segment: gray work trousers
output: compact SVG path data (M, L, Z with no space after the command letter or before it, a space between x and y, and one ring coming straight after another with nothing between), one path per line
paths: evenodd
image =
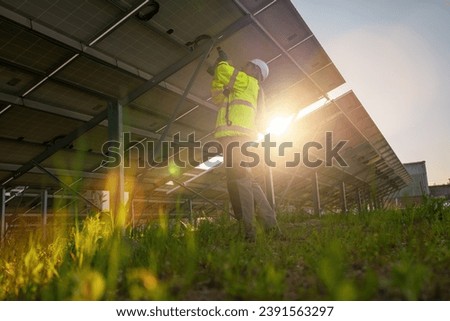
M258 183L254 178L251 167L243 167L241 162L248 162L252 160L251 158L242 154L241 149L242 144L250 140L244 137L226 137L218 139L223 148L224 162L224 166L226 167L227 187L234 214L239 221L243 222L245 233L247 238L255 238L255 227L254 223L255 211L255 204L257 209L256 213L266 230L274 229L278 229L277 225L276 214L267 199L266 196Z

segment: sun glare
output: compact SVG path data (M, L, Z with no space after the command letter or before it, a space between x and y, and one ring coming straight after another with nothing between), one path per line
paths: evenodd
M266 133L268 133L272 134L276 136L280 136L284 134L288 129L293 119L293 118L292 114L291 116L277 116L272 119L266 131Z

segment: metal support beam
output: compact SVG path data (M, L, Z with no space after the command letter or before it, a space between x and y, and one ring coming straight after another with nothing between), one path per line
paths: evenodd
M155 154L152 159L157 159L160 155L162 143L168 134L172 126L178 115L179 111L191 89L204 63L208 57L215 44L215 40L212 40L208 49L204 51L203 55L196 68L177 104L173 112L158 141L155 147Z
M111 177L109 179L111 183L107 185L110 187L110 193L111 211L116 218L119 213L119 209L124 207L125 198L124 181L124 160L123 121L122 105L116 101L108 103L108 129L109 139L117 144L118 154L120 155L120 159L119 163L116 167L112 168L110 173Z
M49 190L45 189L41 191L41 206L42 220L42 224L44 240L46 237L46 232L48 213L48 191Z
M81 194L70 186L58 178L57 176L50 172L39 164L40 163L34 162L34 166L38 167L41 171L45 173L56 181L62 186L74 195L77 196L82 199L95 208L100 211L101 209L95 204Z
M102 173L97 173L81 171L72 170L68 170L52 168L44 167L47 171L55 175L57 174L62 176L77 177L93 179L100 180L104 180L106 177L106 175ZM5 171L16 171L21 165L6 163L0 163L0 170ZM42 171L36 168L32 168L28 173L42 173ZM0 143L3 141L0 137Z
M48 203L48 191L49 190L45 189L41 191L41 204L42 222L43 226L45 227L47 223L48 211L47 213Z
M67 135L63 139L58 140L44 151L22 166L17 170L1 182L1 186L5 186L9 181L16 179L24 174L34 167L36 163L38 164L53 155L58 151L68 145L101 122L107 117L107 111L105 110L97 115L87 122Z
M275 194L274 190L273 177L272 168L269 166L265 166L265 186L266 196L269 203L274 211L276 206L275 201Z
M383 204L382 197L380 196L378 196L376 200L377 202L377 209L379 210L383 209Z
M342 213L347 213L348 211L347 205L346 192L345 182L343 180L340 185L340 191L341 203L341 207Z
M312 182L312 197L314 212L314 214L318 215L322 214L321 213L320 196L318 178L318 173L316 172L313 173Z
M365 205L366 209L370 212L373 210L372 205L370 192L371 191L367 190L365 192Z
M374 195L373 198L374 209L377 210L381 209L380 208L379 199L378 201L378 196L376 195Z
M295 65L300 72L306 76L326 99L330 100L328 94L321 88L317 82L311 75L306 72L299 62L294 59L293 57L274 37L259 21L246 7L240 0L233 0L236 5L247 14L249 14L254 23L271 41L282 53L286 57ZM274 1L272 4L276 2Z
M5 188L1 188L0 205L0 225L1 223L0 232L1 244L3 245L5 235L6 231L6 192Z
M173 179L172 181L179 186L187 190L197 196L204 200L215 207L219 209L223 209L223 207L207 198L198 192L187 186L186 185L186 184L182 182L178 182L177 180ZM230 213L232 212L229 212L230 215L234 217L235 216Z
M361 200L362 208L362 212L367 212L368 210L368 208L366 196L366 191L364 187L361 191Z
M192 225L194 222L193 205L192 200L190 197L187 201L188 208L189 212L189 220Z
M0 93L0 101L11 104L25 107L40 111L41 111L64 117L81 121L85 122L90 120L92 116L85 114L58 107L39 101L18 96L8 94L4 93ZM139 128L130 126L127 126L126 130L132 133L155 139L158 139L161 135L154 132ZM98 125L106 127L108 126L108 122L106 119L98 123L100 124Z
M370 189L368 189L365 191L365 195L366 205L365 205L368 210L371 211L373 210L373 205L371 199L371 194Z
M88 46L91 47L103 39L110 34L126 21L129 18L135 15L138 10L139 10L150 1L148 0L144 0L144 1L137 5L133 7L125 13L125 15L121 17L117 20L112 23L103 30L89 41Z
M131 220L132 228L134 229L136 226L135 209L134 203L135 201L134 199L130 199L130 204Z
M356 197L358 213L361 213L362 211L362 205L361 192L359 188L357 188L356 191Z

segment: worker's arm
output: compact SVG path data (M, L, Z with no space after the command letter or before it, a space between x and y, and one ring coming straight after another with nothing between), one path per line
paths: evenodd
M214 64L208 67L207 72L212 76L214 76L215 70L218 64L223 61L228 61L228 57L226 53L219 47L217 47L218 55L218 56Z

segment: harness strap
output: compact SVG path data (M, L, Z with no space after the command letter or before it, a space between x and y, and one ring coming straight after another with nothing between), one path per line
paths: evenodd
M231 126L233 124L232 123L229 118L230 100L229 96L234 86L235 81L239 71L235 68L234 69L234 70L229 82L225 87L223 91L223 93L227 100L226 111L225 117L227 126Z

